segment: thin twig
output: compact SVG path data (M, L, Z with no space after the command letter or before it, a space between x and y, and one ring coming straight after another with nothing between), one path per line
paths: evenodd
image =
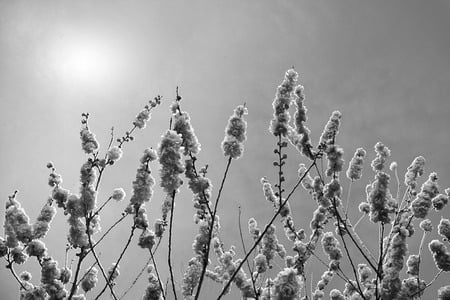
M218 193L214 206L213 213L211 217L209 230L208 233L208 240L207 242L203 260L203 264L199 282L195 296L194 300L198 300L204 279L209 258L209 254L211 242L213 235L215 219L218 205L220 198L225 182L231 163L233 157L229 156L227 163Z
M168 259L167 257L172 288L174 295L174 299L177 299L176 289L175 284L173 272L172 261L171 262L172 246L172 235L173 221L174 209L175 201L174 203L175 198L176 190L173 190L172 195L171 211L169 225L169 231L168 252Z
M237 274L242 267L245 262L261 241L264 236L268 230L280 213L281 211L288 202L288 201L293 194L314 165L316 164L316 160L314 160L303 175L299 179L286 198L281 204L278 209L269 221L262 232L249 251L241 261L239 265L238 265L233 273L230 277L228 281L223 288L217 299L218 300L222 298L224 294L228 289Z
M239 205L238 210L238 225L240 238L243 250L245 256L247 253L247 249L246 251L245 243L243 237L241 221L241 208ZM248 260L247 259L247 263L248 271L249 271L252 283L252 286L256 297L258 298L258 296L255 284L255 280L253 277L253 271Z
M11 258L10 253L8 253L7 258L8 265L6 265L6 268L10 270L11 273L16 280L18 282L22 289L26 290L26 288L23 284L22 282L18 277L15 271L13 266L14 262Z
M122 251L113 268L110 274L109 279L107 282L108 283L111 279L116 269L119 265L119 263L123 257L125 253L125 252L129 246L133 236L136 228L136 224L133 224L132 228L131 226L131 231L129 237L125 246ZM100 293L99 293L95 299L96 300L98 300L102 294L103 294L106 289L108 285L109 284L105 284L103 288Z
M78 279L80 269L83 258L84 260L85 255L85 251L83 247L82 247L77 255L78 256L78 260L75 272L74 278L69 296L68 295L68 300L71 300L73 296L77 289L78 285L77 281Z

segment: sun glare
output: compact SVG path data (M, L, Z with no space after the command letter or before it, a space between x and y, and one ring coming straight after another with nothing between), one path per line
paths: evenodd
M92 39L77 39L60 41L57 45L55 53L55 62L60 74L64 80L73 83L99 84L104 83L112 78L115 70L117 59L112 46L103 41Z

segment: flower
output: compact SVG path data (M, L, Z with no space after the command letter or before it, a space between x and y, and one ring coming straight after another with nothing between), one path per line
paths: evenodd
M37 239L42 238L46 235L50 228L50 224L54 217L56 213L56 208L51 205L52 199L50 198L46 203L41 210L39 216L38 214L37 220L35 224L33 224L33 235L34 239Z
M450 270L450 253L448 252L446 247L441 241L437 240L434 240L429 243L429 248L430 252L432 252L435 263L438 269L443 270L441 271L449 272Z
M303 284L295 269L293 268L286 268L279 272L276 277L274 281L273 292L274 299L282 299L291 300L298 299L300 295L301 290L303 286Z
M177 191L183 182L180 176L184 171L184 167L181 161L181 149L182 139L179 134L172 130L168 130L162 137L162 139L158 147L158 151L159 161L161 165L160 174L161 181L161 185L166 193L170 194L174 191Z
M113 199L119 202L123 200L125 198L126 194L123 188L117 188L113 190L112 199Z
M47 255L47 249L44 243L40 240L34 239L36 240L33 240L29 243L28 244L26 248L26 251L29 256L35 256L39 259Z
M419 268L420 260L419 255L418 255L412 254L414 255L410 255L407 261L407 269L408 267L407 273L411 275L411 276L415 276L419 275Z
M120 266L115 264L117 263L112 263L112 264L108 270L108 277L110 282L114 282L114 281L120 274L119 267Z
M254 258L254 261L257 273L264 273L268 269L268 265L266 257L261 253Z
M419 218L425 218L427 215L432 204L432 199L437 196L439 192L439 188L437 183L438 177L436 173L432 172L429 176L428 180L422 184L420 193L417 196L412 202L411 205L412 212L414 213L414 217Z
M146 108L142 110L141 110L133 122L133 125L140 129L141 129L145 128L147 120L148 122L150 118L150 110Z
M190 153L194 154L198 154L201 148L201 146L195 133L192 127L190 122L190 118L189 114L185 112L175 113L172 115L174 121L173 124L173 130L180 134L182 138L182 146L184 151L184 155L189 155Z
M438 231L439 235L440 235L449 241L450 241L450 220L448 219L442 218L438 226Z
M96 139L94 134L90 131L88 127L86 126L81 129L80 134L81 139L82 143L82 148L85 152L86 154L90 154L97 150L99 148L99 144Z
M298 77L298 73L293 69L289 69L286 73L283 81L280 86L278 86L275 98L272 105L274 110L273 118L270 123L269 131L276 136L286 136L289 126L290 115L288 110L290 105L292 101L292 93L295 87Z
M137 208L145 202L149 202L153 194L153 190L152 188L155 182L148 164L153 158L154 150L150 150L146 149L142 158L141 157L140 165L136 173L136 178L133 182L133 194L129 201L131 205Z
M446 194L447 195L442 194L438 194L437 196L432 199L432 205L435 210L438 211L442 210L449 201L450 188L445 190Z
M183 276L182 285L182 292L183 296L187 299L192 295L200 279L202 268L201 256L195 256L188 261L188 265L186 270Z
M339 247L339 243L337 239L334 236L332 232L325 232L322 238L322 246L325 254L327 254L330 260L340 260L342 257L342 253Z
M364 160L365 154L366 156L366 151L362 148L358 148L355 152L355 153L349 164L349 166L347 172L346 171L347 178L353 181L354 181L361 179Z
M144 295L141 300L158 300L162 299L162 292L161 287L157 278L153 273L150 273L151 272L150 270L148 279L148 284Z
M418 177L423 175L424 171L425 159L421 156L417 156L413 161L409 167L408 166L407 171L405 174L405 184L407 185L411 192L415 192L415 191L417 184L417 179Z
M222 149L225 156L229 156L232 158L237 159L241 157L244 150L243 142L246 140L246 133L247 123L242 117L248 113L246 106L240 105L235 108L234 113L229 119L227 125L225 129L225 137L222 143Z
M84 292L88 292L93 289L96 285L98 281L98 276L97 278L98 271L95 267L91 267L93 268L88 269L84 277L81 282L81 286Z
M52 199L56 201L58 207L63 208L65 208L65 205L69 195L69 190L57 186L53 189L52 194Z
M389 148L380 142L377 142L375 146L374 146L376 154L376 158L372 161L371 165L374 172L376 172L383 171L385 163L387 159L390 156L391 152Z
M370 187L367 201L370 205L370 218L372 222L377 223L375 222L389 223L390 221L389 213L393 212L393 208L391 204L393 202L393 198L388 188L390 176L386 172L378 171L375 176L375 180Z
M427 232L431 232L433 228L433 226L431 220L427 219L426 219L422 221L421 221L419 225L419 226L423 231Z
M328 162L326 173L327 176L331 176L342 171L344 163L343 157L344 151L342 148L334 144L330 145L326 148L325 152L327 156Z
M116 146L112 146L109 150L108 149L107 156L110 161L117 161L122 157L123 153L123 152L120 147Z
M150 252L152 248L155 244L155 235L153 231L147 228L145 228L142 232L139 238L138 244L141 248L150 250Z
M59 279L63 284L67 284L69 282L72 275L72 272L70 268L66 267L65 267L61 269L60 277Z
M330 300L345 300L345 298L343 294L338 290L337 289L333 289L332 291L331 289L329 296L330 296Z
M342 116L342 114L338 111L333 111L321 135L319 142L319 144L326 146L333 144L334 144L335 140L335 137L339 131L340 124L340 120Z
M438 294L438 300L450 300L450 285L446 285L448 286L444 286L440 288L439 287Z

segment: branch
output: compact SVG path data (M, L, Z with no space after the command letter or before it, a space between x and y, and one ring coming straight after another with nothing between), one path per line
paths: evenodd
M174 202L176 191L175 189L172 193L171 213L170 217L169 226L169 231L168 252L168 263L171 281L172 288L174 295L174 299L176 300L177 298L176 290L173 273L173 269L171 260L172 242L172 234L173 222L174 206Z
M205 275L208 263L210 247L214 229L215 218L219 201L229 169L232 160L232 156L229 156L226 167L218 193L214 206L213 213L211 216L211 222L208 235L208 239L204 256L202 270L196 294L194 299L197 300L200 294L200 292Z
M289 194L283 202L265 227L263 231L253 245L247 254L242 260L226 284L223 288L217 299L218 300L222 298L236 276L239 271L247 260L252 252L253 252L260 242L281 211L287 203L290 198L301 183L302 181L316 163L316 158L311 164L303 175L297 182Z

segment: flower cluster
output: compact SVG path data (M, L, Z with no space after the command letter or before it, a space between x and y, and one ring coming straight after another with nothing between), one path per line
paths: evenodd
M246 139L246 132L247 124L243 117L244 115L248 114L247 108L243 105L240 105L235 108L234 113L229 119L227 125L225 129L225 135L224 139L221 144L223 152L225 156L229 156L234 159L238 159L242 156L244 149L243 143Z
M377 222L388 223L390 222L390 218L389 214L393 212L397 204L391 194L389 188L389 181L390 177L386 172L378 171L375 176L375 180L368 189L369 193L367 196L367 201L370 205L370 217L371 221L375 223Z
M123 152L119 146L112 146L107 152L107 157L109 161L111 161L115 162L119 160L122 157L123 153Z
M86 273L82 281L81 282L81 286L83 290L83 291L88 292L93 289L96 285L98 281L98 276L97 278L98 271L94 266L86 271Z
M438 233L445 239L449 241L450 241L450 220L448 219L442 218L438 226Z
M358 148L355 152L355 153L349 164L349 167L346 173L348 179L352 180L350 181L355 181L360 179L362 175L362 171L363 167L364 159L366 152L363 148Z
M82 148L85 152L86 154L90 154L99 149L99 144L97 140L96 139L95 134L92 133L87 126L85 126L81 129L80 134L82 144Z
M414 217L419 218L425 218L427 215L432 205L432 199L439 194L439 188L437 182L438 178L437 174L433 172L429 176L428 180L422 185L420 193L416 195L418 196L411 202L411 209L414 214Z
M429 243L429 250L432 252L434 260L438 269L442 270L446 272L450 272L450 253L447 249L447 248L441 241L437 240L434 240Z
M286 73L283 81L280 86L278 86L275 98L273 102L273 107L274 111L273 118L271 121L269 131L276 136L284 136L288 133L289 127L290 115L288 110L292 101L291 95L296 85L298 74L294 69L289 69Z
M182 138L177 132L172 130L168 130L162 137L162 139L158 147L158 153L159 161L161 165L160 174L161 181L161 185L166 193L170 194L175 191L181 186L183 182L180 176L184 171L184 167L181 161L181 152Z
M381 282L381 291L382 299L395 299L399 292L401 288L401 281L399 277L399 274L403 267L404 263L404 259L406 255L407 251L406 237L407 237L409 233L406 229L397 227L390 246L387 253L385 261L383 267L383 272L384 276Z
M130 200L130 204L134 210L138 210L140 206L149 201L153 194L152 188L155 182L150 170L149 165L150 162L156 160L157 156L155 150L150 148L145 150L143 155L140 161L140 165L138 169L137 168L136 178L133 182L133 194Z
M273 290L272 294L275 299L296 299L300 297L300 292L303 286L303 283L301 279L298 275L296 270L292 268L286 268L279 272L274 280L273 286Z
M412 194L415 194L416 189L417 185L417 178L423 175L424 172L425 158L421 156L417 156L413 161L409 167L408 166L407 171L405 174L405 178L404 182L409 189Z
M391 152L389 148L380 142L377 142L375 146L376 158L372 161L371 165L374 172L384 171L386 161L390 156Z
M182 142L181 146L183 147L183 151L184 155L194 154L193 155L200 153L201 146L190 122L190 115L186 112L181 112L179 113L174 113L172 117L173 117L173 130L177 132L182 138Z
M324 146L327 147L327 146L335 144L335 138L339 131L340 124L340 120L342 116L342 114L338 111L333 111L320 137L319 144Z

